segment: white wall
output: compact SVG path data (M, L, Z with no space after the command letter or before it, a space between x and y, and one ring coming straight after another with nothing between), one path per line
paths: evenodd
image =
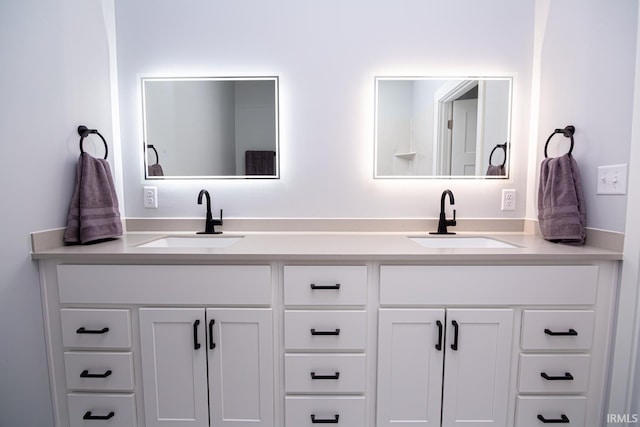
M76 128L80 123L99 130L111 142L111 116L108 56L101 3L97 1L75 0L22 0L0 2L0 95L0 139L3 148L0 180L4 183L2 191L2 216L0 254L0 425L4 427L30 426L45 427L53 425L45 350L38 275L36 265L29 257L30 246L28 236L31 231L64 226L75 173L75 165L79 152ZM93 141L87 141L85 151L92 151ZM102 150L100 142L94 152Z
M227 2L129 0L116 4L121 118L123 142L125 197L127 217L201 217L202 209L195 203L198 190L206 187L213 196L215 208L224 208L226 217L438 217L440 192L447 187L455 192L458 217L524 217L524 210L533 33L534 0L437 1L409 0L399 3L382 0L355 0L339 3L313 3L288 0ZM280 118L281 180L226 180L191 182L157 182L160 209L143 209L139 141L141 141L136 80L137 73L207 75L280 75ZM375 75L499 75L505 73L516 74L512 141L514 174L510 180L485 181L417 180L373 180L373 104ZM516 212L500 212L501 188L517 188L523 196Z

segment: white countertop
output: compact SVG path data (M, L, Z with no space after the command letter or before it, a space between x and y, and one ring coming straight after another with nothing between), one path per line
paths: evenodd
M622 252L587 245L579 246L551 243L534 234L520 233L488 233L466 232L459 233L454 237L488 237L515 245L515 248L457 248L453 249L425 248L407 237L429 237L428 232L356 232L225 232L223 236L245 236L240 241L226 248L143 248L138 245L167 236L196 236L196 233L180 232L171 233L153 232L126 233L122 238L96 244L71 246L34 244L32 258L39 260L53 259L68 262L104 262L121 263L144 262L171 262L186 263L268 261L286 260L325 261L395 261L444 263L449 262L490 262L494 263L511 262L587 262L603 260L622 260Z

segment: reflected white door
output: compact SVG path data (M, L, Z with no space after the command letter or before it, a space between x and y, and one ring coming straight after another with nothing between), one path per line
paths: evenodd
M478 99L469 99L467 100L459 100L453 101L453 116L451 158L451 175L458 176L475 176L476 149L478 110Z

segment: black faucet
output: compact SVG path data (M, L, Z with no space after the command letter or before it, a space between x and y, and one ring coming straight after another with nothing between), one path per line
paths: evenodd
M447 226L456 226L456 209L453 210L453 220L446 220L445 205L445 199L448 194L450 205L455 205L454 196L452 191L448 189L442 192L441 199L441 208L439 217L438 228L437 232L430 232L430 234L436 234L453 235L457 233L447 231Z
M220 219L213 220L211 210L211 200L208 191L203 189L200 192L198 196L198 204L201 205L203 195L206 196L206 209L207 207L206 215L205 230L196 234L221 234L221 231L216 231L215 228L216 225L223 225L222 213L222 209L220 209Z

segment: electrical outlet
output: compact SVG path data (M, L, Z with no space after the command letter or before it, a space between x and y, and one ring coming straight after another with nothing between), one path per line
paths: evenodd
M149 208L154 209L158 208L157 191L157 187L153 186L145 186L143 192L143 202L144 208Z
M626 194L627 168L627 164L619 164L621 165L602 166L598 167L597 180L597 194Z
M516 189L502 189L502 199L501 210L506 211L511 211L515 210L516 202Z

